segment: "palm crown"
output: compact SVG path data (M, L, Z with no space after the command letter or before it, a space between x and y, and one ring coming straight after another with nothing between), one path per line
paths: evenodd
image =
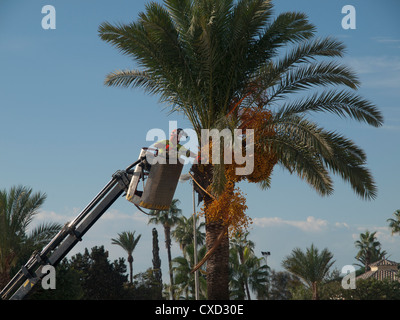
M364 198L374 198L377 192L371 176L365 166L366 154L350 140L337 133L322 129L314 122L306 118L307 113L324 111L366 122L376 127L382 124L382 116L373 104L361 97L355 92L359 85L356 75L347 67L333 61L316 61L320 57L342 57L345 47L341 42L331 38L315 39L315 27L309 23L305 14L292 12L282 13L273 21L271 1L244 0L235 2L231 0L216 1L166 0L165 6L155 3L147 4L146 13L141 13L138 21L125 25L102 24L99 29L101 38L117 47L122 53L132 56L143 69L116 71L107 76L105 83L110 86L141 87L152 93L158 94L162 101L170 103L173 111L183 112L191 122L199 137L201 129L209 129L229 125L225 120L227 115L232 115L234 125L239 123L240 110L256 106L273 111L273 115L265 126L275 128L276 135L265 138L262 143L272 146L280 164L291 172L295 172L323 195L332 193L333 188L328 169L337 174L350 183L355 192ZM294 100L289 98L299 92L305 92L323 87L325 91L313 90L310 95ZM288 47L287 53L279 56L282 47Z
M359 80L351 69L333 60L344 55L345 45L332 37L315 38L316 29L303 13L285 12L273 17L271 0L164 0L164 4L148 3L136 22L115 25L105 22L99 28L100 37L114 46L122 53L131 57L138 63L139 70L117 70L106 76L105 83L109 86L138 87L159 96L161 101L169 103L173 112L181 112L188 118L199 138L203 129L226 129L243 128L261 115L268 115L259 124L255 147L269 154L273 154L275 160L267 174L256 180L262 187L268 187L271 168L277 163L306 181L321 195L329 195L334 191L331 173L336 174L349 183L353 190L363 199L374 199L378 192L370 172L366 167L366 154L353 141L334 131L326 130L307 117L310 113L327 112L359 121L377 127L383 123L382 115L372 103L358 95ZM226 169L223 163L213 167L208 180L217 199L226 189ZM223 253L214 254L227 265L228 249L226 238ZM211 272L207 282L214 281ZM206 234L215 233L209 227ZM215 274L222 270L213 268ZM225 292L220 298L228 298ZM226 283L216 287L227 287ZM216 239L215 234L209 239ZM261 156L260 163L265 162Z

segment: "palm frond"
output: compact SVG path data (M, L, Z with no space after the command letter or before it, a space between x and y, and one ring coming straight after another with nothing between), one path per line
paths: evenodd
M333 132L324 132L324 134L329 141L332 148L333 154L331 157L327 157L323 159L327 167L334 173L340 176L344 181L349 182L354 192L362 198L368 200L375 199L377 195L377 188L371 173L366 167L366 156L363 150L356 146L353 141Z
M304 98L294 102L284 103L279 109L277 113L282 117L293 114L303 114L311 112L319 112L323 111L333 113L341 117L345 117L347 116L361 122L362 121L376 127L382 125L383 121L383 117L381 113L371 102L352 92L332 90L329 90L322 93L316 93L310 97Z
M131 232L129 231L125 231L118 234L118 238L112 238L111 241L112 244L118 245L125 250L128 254L130 256L136 247L141 237L141 234L136 237L135 236L135 231Z
M266 137L263 143L277 154L280 164L292 173L296 173L321 194L330 194L333 190L330 172L338 175L351 184L355 192L365 199L376 197L376 189L370 173L365 166L365 154L349 140L335 133L327 132L304 117L311 113L327 112L346 117L377 127L383 123L383 116L374 104L360 96L354 91L361 85L356 74L348 67L333 61L317 61L318 58L341 58L346 50L343 43L331 37L315 38L315 27L304 13L285 12L272 19L272 1L262 0L223 0L219 1L199 0L164 0L164 6L157 3L149 3L137 22L113 26L106 22L99 27L100 38L114 46L124 54L132 56L144 70L132 70L117 71L108 75L105 83L110 86L140 87L151 93L159 95L162 102L168 102L171 106L171 112L182 112L192 124L199 137L201 129L219 128L221 119L228 118L233 123L238 123L240 108L259 106L273 110L274 121L265 125L273 128L277 133L275 137ZM225 183L223 167L215 166L213 174L214 186L219 192ZM309 94L295 101L290 96L304 92ZM281 59L278 54L282 48L289 48ZM263 181L260 186L268 187L270 181Z
M272 103L276 100L285 98L287 94L301 92L303 92L308 89L320 87L335 86L339 86L341 85L356 89L359 84L357 77L351 69L336 62L321 62L319 63L312 63L305 65L298 66L297 68L290 69L285 73L280 73L280 81L271 91L268 102Z
M295 12L284 12L286 13L279 14L277 18L272 22L251 49L254 54L254 66L257 67L263 64L276 54L277 49L289 43L294 43L304 41L309 39L315 34L315 26L309 22L306 14Z
M27 238L27 241L33 244L34 247L38 247L42 246L46 244L61 230L62 226L61 224L52 222L47 222L49 223L43 223L39 225L31 231Z
M304 63L310 63L315 61L319 57L342 57L344 53L345 49L345 45L340 41L334 38L330 37L325 37L323 38L316 38L309 39L300 43L296 46L290 49L288 53L284 56L278 59L275 63L277 72L279 73L283 73L299 64Z
M151 94L159 92L160 88L152 79L150 74L146 71L134 70L117 70L108 74L106 77L104 82L107 86L122 87L141 87Z
M288 136L284 135L277 135L273 140L273 149L278 158L278 163L281 165L291 173L296 173L300 178L304 180L317 192L321 195L329 195L333 193L333 183L326 168L321 160L316 153L312 152L308 146L304 144L301 144Z

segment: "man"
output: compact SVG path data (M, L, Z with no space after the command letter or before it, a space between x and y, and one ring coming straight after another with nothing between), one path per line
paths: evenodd
M184 147L179 143L182 136L187 137L188 135L180 128L173 130L170 135L170 140L162 140L154 144L154 147L158 149L158 156L169 157L176 155L178 156L183 155L187 157L191 157L195 158L197 155Z

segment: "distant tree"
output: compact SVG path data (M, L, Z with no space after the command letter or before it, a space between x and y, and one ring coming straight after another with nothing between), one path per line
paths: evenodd
M85 248L84 254L79 253L71 258L71 267L80 273L80 279L83 291L84 292L83 297L84 300L110 300L123 299L125 293L124 288L124 284L127 280L126 270L126 266L123 258L120 258L112 263L109 262L108 257L108 253L103 246L98 247L96 246L92 248L90 254L87 248Z
M162 279L161 260L159 254L158 237L158 233L156 228L152 228L152 233L153 241L152 239L153 245L153 250L152 248L153 257L152 261L153 265L153 270L152 268L153 276L155 281L158 286L158 291L157 300L161 299L162 297Z
M71 262L65 258L56 268L56 290L44 290L41 286L37 286L33 289L35 290L29 297L30 300L78 300L82 299L84 294L80 279L81 273L73 268L72 269Z
M170 206L168 210L151 210L150 214L154 216L150 218L148 222L149 223L159 224L163 226L165 235L165 243L167 251L168 258L169 270L171 294L171 300L174 296L173 291L173 279L171 249L172 244L171 239L171 228L177 224L179 220L179 216L182 214L182 210L178 208L180 201L177 199L173 199Z
M388 224L389 222L389 227L391 230L392 235L394 235L396 233L400 234L400 209L398 210L397 210L393 213L394 219L393 218L387 219Z
M178 299L185 299L190 300L195 299L195 275L191 271L194 266L194 248L193 244L187 244L185 251L184 256L178 256L172 260L173 266L172 270L174 274L174 282ZM199 293L200 299L205 299L207 294L206 281L204 275L205 272L202 266L199 271ZM206 252L206 247L203 245L198 251L198 258L201 259L203 258Z
M0 190L0 288L2 288L8 283L11 278L12 268L19 264L25 263L24 259L29 258L30 254L35 250L39 250L53 238L57 232L61 229L61 225L54 223L43 223L34 228L31 232L28 232L28 228L39 211L46 198L46 194L39 192L33 193L32 189L25 186L14 186L8 190Z
M356 281L356 288L351 290L346 290L342 289L341 292L342 298L346 300L400 300L400 282L396 281L392 281L388 279L380 280L373 278L367 279L360 279Z
M355 242L355 247L359 250L355 258L365 266L365 271L369 271L369 265L372 263L382 259L387 253L381 249L381 244L376 238L376 231L371 233L368 230L364 233L360 233L360 239Z
M184 216L180 217L175 228L172 232L173 237L179 244L182 251L184 252L187 245L192 244L194 239L193 232L193 215L188 218ZM196 230L197 243L200 247L204 244L205 238L205 233L201 231L206 227L204 222L197 223Z
M265 259L256 257L253 250L254 248L254 243L247 239L248 233L237 235L230 241L230 282L231 296L241 300L246 298L251 301L251 295L250 290L256 294L258 298L264 298L267 296L268 266L261 262Z
M301 284L300 279L296 276L288 272L284 271L277 272L272 270L270 274L270 280L268 296L268 300L292 300L292 293L293 289Z
M249 247L245 247L242 254L243 258L243 262L240 261L238 250L237 248L230 248L230 287L231 297L240 300L245 300L243 299L251 300L251 292L256 294L257 298L262 299L266 298L267 294L267 285L269 272L268 271L268 266L261 262L265 259L256 257L253 251Z
M118 234L118 238L116 239L111 239L113 244L117 245L124 249L127 252L128 256L128 261L130 269L130 283L134 282L133 281L133 263L134 259L132 254L138 243L142 235L138 235L135 239L135 231L131 232L129 231L125 231L123 232Z
M329 250L325 248L320 252L312 243L311 247L306 249L305 253L299 248L295 248L290 255L285 258L282 263L282 266L288 271L302 279L312 290L312 300L319 300L318 291L318 286L328 274L330 267L334 264L333 255Z
M125 299L140 300L164 300L160 293L160 285L158 281L155 277L154 271L150 268L144 272L139 273L134 275L134 279L133 284L125 288L127 293Z

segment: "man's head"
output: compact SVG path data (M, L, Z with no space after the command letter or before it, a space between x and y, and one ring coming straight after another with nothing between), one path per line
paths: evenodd
M170 142L177 144L178 144L182 136L187 137L187 134L182 130L184 129L179 128L178 129L174 129L171 133L170 138Z

